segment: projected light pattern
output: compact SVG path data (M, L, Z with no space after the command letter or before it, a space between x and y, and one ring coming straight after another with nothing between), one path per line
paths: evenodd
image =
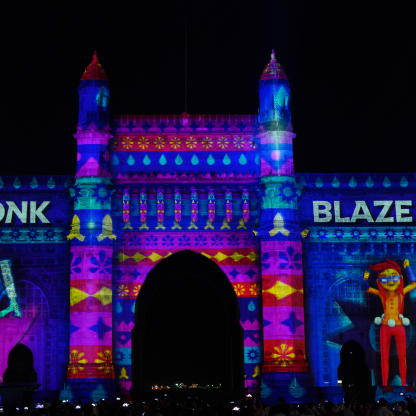
M377 272L370 274L367 284L363 277L365 272L370 270L370 265L383 265L389 258L400 266L404 287L413 287L411 272L405 266L407 258L411 268L416 260L414 252L415 236L414 222L400 223L401 216L395 214L398 210L394 203L411 206L412 197L415 193L415 182L406 174L310 174L299 176L303 189L300 211L302 221L308 232L303 247L306 258L305 268L308 274L305 286L307 296L308 336L310 371L316 385L323 387L336 386L340 349L347 340L354 340L363 347L374 384L378 386L387 385L398 390L404 383L410 391L415 384L416 363L414 358L416 305L414 291L410 291L402 297L403 317L395 320L392 332L400 332L407 341L400 344L400 360L395 343L391 343L387 366L387 339L382 335L383 324L383 307L388 305L367 292L369 286L378 291ZM339 205L332 221L321 223L314 221L313 201L325 201L333 207ZM375 201L391 201L392 209L385 215L391 218L388 223L376 221L382 211L375 205ZM339 217L352 219L357 206L368 206L367 216L356 223L339 222ZM415 215L412 207L408 216Z
M0 269L2 280L0 280L0 302L3 297L7 297L9 301L9 307L0 310L0 319L13 311L16 317L20 317L21 315L17 299L17 295L15 287L14 280L11 270L11 260L0 260Z
M95 400L117 393L127 397L132 386L132 339L135 303L147 276L160 261L183 250L192 250L215 262L229 279L238 301L244 337L245 386L251 392L260 391L264 403L273 404L280 395L291 401L315 401L318 387L325 398L341 400L337 379L340 347L350 338L363 346L375 384L410 390L415 386L416 294L407 262L416 263L415 188L414 174L294 174L293 134L290 107L290 86L274 52L259 81L259 115L163 115L117 116L110 122L108 80L95 54L80 83L80 113L76 137L78 146L76 179L54 177L0 177L1 320L10 343L0 330L0 358L4 360L12 344L23 338L30 346L39 365L43 391L55 391L62 387L66 363L67 380L63 394L74 399ZM395 261L402 269L403 293L399 290L391 308L382 297L369 297L362 274L371 265L385 263L385 257ZM379 288L376 275L369 276L374 295ZM73 212L65 194L72 183ZM395 344L389 341L390 335L399 340L399 360ZM66 286L70 255L70 288ZM394 319L382 317L383 313L394 313ZM41 339L36 333L47 334Z
M119 387L126 392L131 386L131 332L134 322L134 302L147 275L157 262L180 250L189 249L202 254L218 264L229 278L240 303L240 317L245 336L244 351L246 387L253 391L259 387L261 375L260 367L263 357L261 333L262 326L267 321L267 343L274 342L271 347L264 345L267 364L262 371L275 382L282 379L278 373L301 372L306 370L305 360L302 273L302 256L299 229L296 216L298 192L293 171L291 120L289 108L289 86L273 57L261 80L260 90L262 107L259 120L263 125L257 139L254 120L240 116L225 118L186 115L127 119L119 118L116 122L116 137L112 144L110 160L112 175L117 178L116 192L112 202L112 218L119 238L116 242L116 267L114 271L114 326L116 379ZM266 271L266 263L262 261L262 274L257 270L258 244L252 233L257 228L262 255L283 260L272 265L277 271ZM278 284L277 272L281 285L287 285L286 299L276 305L270 300L279 289L272 289ZM264 191L261 213L257 198L258 176L261 171ZM271 290L262 300L270 303L266 308L260 297L260 281L271 286ZM294 396L301 397L297 379L292 378L294 385ZM268 318L262 324L260 320L262 313ZM261 218L260 227L255 226L255 220ZM278 340L274 334L279 331L283 335ZM266 103L274 108L265 109Z
M307 365L306 361L303 286L302 244L298 219L298 199L300 192L294 177L292 141L294 137L292 130L290 110L288 104L290 91L286 76L272 53L271 61L264 70L259 87L260 101L259 120L261 124L259 133L260 167L262 190L262 198L260 218L260 226L257 231L260 242L262 277L262 288L263 344L264 358L262 368L262 397L266 402L279 392L285 391L285 395L299 398L303 396L301 385L306 382ZM299 386L294 393L289 387L295 379Z
M108 161L108 143L110 138L108 104L109 96L107 79L95 53L93 60L84 73L80 83L79 91L80 105L79 122L76 135L78 150L76 180L70 194L74 199L74 215L70 232L67 237L71 244L70 301L70 324L69 361L67 372L67 388L73 396L88 401L99 398L104 398L114 393L114 375L112 337L112 258L113 252L112 241L116 239L113 229L111 214L111 202L112 186L109 178ZM124 219L128 218L128 199L124 198Z
M259 86L259 98L260 102L259 117L259 123L265 125L271 123L277 125L279 130L284 131L292 131L290 104L290 89L287 77L281 65L277 62L275 52L272 51L270 62L268 63L261 76ZM273 149L278 154L280 149Z
M233 286L240 303L240 321L244 331L245 363L246 385L252 392L259 386L259 365L261 361L261 339L259 289L259 273L257 267L256 242L247 232L217 232L183 231L167 233L163 232L126 232L118 243L117 265L115 269L115 297L114 301L115 315L115 357L116 377L121 387L125 390L131 387L131 330L134 324L134 303L147 275L159 261L178 251L191 248L210 259L220 266L229 279Z
M0 202L6 209L5 218L0 221L0 382L7 365L7 358L10 351L17 343L24 343L32 352L42 394L52 394L60 389L65 378L65 367L67 358L69 321L68 316L69 291L68 282L68 245L65 236L71 211L68 189L72 179L67 176L49 176L0 176ZM10 224L6 222L10 211Z

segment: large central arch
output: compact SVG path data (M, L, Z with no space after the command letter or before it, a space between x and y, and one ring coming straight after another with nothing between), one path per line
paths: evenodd
M165 384L177 382L213 384L221 383L224 391L231 392L243 389L243 331L239 322L239 307L237 297L228 279L219 266L205 256L189 250L184 250L171 255L157 264L148 274L137 298L135 310L135 326L132 333L132 362L133 394L148 392L153 384Z

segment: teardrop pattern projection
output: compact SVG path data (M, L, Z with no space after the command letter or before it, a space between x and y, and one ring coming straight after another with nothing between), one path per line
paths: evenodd
M180 155L181 154L178 154L175 159L175 164L179 166L181 166L183 164L183 160Z
M47 185L49 189L54 189L56 184L55 183L54 179L52 178L54 177L50 177L48 180Z
M207 164L211 166L215 164L215 160L213 156L210 154L207 159Z
M407 181L406 177L403 176L400 181L400 186L403 187L407 187L408 185L408 179Z
M197 156L195 155L197 154L194 154L191 159L191 164L194 165L194 166L199 164L199 160Z
M127 164L130 166L133 166L135 164L135 160L133 156L131 155L130 154L127 160Z
M150 157L146 154L143 159L143 163L146 167L147 166L151 164L151 160Z
M167 160L164 154L162 154L159 159L159 164L163 166L166 165L167 161Z
M235 172L242 169L244 170L248 167L249 170L253 170L253 166L259 164L258 156L253 153L229 152L221 152L215 153L201 152L195 153L185 152L145 153L144 155L136 152L131 152L122 159L120 159L120 155L114 153L111 157L111 165L121 171L125 170L138 169L145 167L150 167L156 171L162 168L169 170L178 166L191 170L200 169L204 169L216 166L219 169L223 168L227 171L231 171Z
M357 186L357 182L354 176L352 177L351 178L348 184L350 186L348 187L355 188Z
M33 178L30 183L30 187L33 189L36 189L38 186L38 182L36 178L37 177L33 177Z
M238 160L240 165L246 165L247 163L247 159L244 154L241 154Z
M331 184L333 186L331 187L338 188L340 186L340 182L336 176L335 176Z
M228 154L226 154L223 159L223 164L226 165L230 165L231 161L230 156L229 158Z
M322 188L323 186L323 182L321 178L319 177L318 177L315 182L315 186L318 188Z
M372 188L374 186L374 182L372 178L369 176L366 181L365 183L368 188Z
M21 186L21 181L19 177L16 177L13 183L13 187L16 189L19 189Z

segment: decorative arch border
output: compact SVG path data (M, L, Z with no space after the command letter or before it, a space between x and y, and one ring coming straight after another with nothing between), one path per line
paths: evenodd
M114 339L113 350L117 388L123 392L130 390L132 383L131 346L131 332L134 326L134 316L135 302L147 275L158 262L176 252L188 249L201 254L215 262L228 278L238 298L240 313L240 322L244 332L244 361L245 387L250 391L256 391L260 383L260 363L262 359L261 309L260 272L258 262L258 245L252 233L244 231L234 232L216 232L212 231L190 232L145 232L127 231L116 243L114 257L114 294L113 325Z

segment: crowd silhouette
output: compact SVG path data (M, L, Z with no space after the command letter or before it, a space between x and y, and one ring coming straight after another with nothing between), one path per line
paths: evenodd
M266 406L254 395L247 395L237 400L230 400L226 397L201 395L197 392L187 392L179 397L174 393L169 392L153 396L152 398L134 403L117 398L113 400L101 400L96 403L70 403L66 401L45 402L9 409L0 408L0 415L53 416L169 416L409 416L416 415L416 400L406 396L402 402L390 403L383 399L372 403L364 403L354 402L347 404L336 405L329 401L318 403L302 404L286 403L284 399L279 399L278 405Z
M37 402L32 400L32 393L38 386L36 373L33 366L33 354L24 344L17 344L9 353L8 366L3 376L4 383L0 387L2 399L0 407L0 416L56 416L198 416L416 416L416 399L405 394L400 402L388 403L384 398L374 401L375 389L371 384L370 372L365 361L365 353L361 346L353 341L344 344L340 355L341 361L338 372L344 391L344 402L338 405L326 400L319 403L288 403L280 397L275 405L267 406L262 403L259 395L238 393L238 397L232 397L220 389L213 390L176 388L154 391L133 401L119 397L109 400L102 399L97 402L84 403L78 402L72 403L67 400L61 400Z

